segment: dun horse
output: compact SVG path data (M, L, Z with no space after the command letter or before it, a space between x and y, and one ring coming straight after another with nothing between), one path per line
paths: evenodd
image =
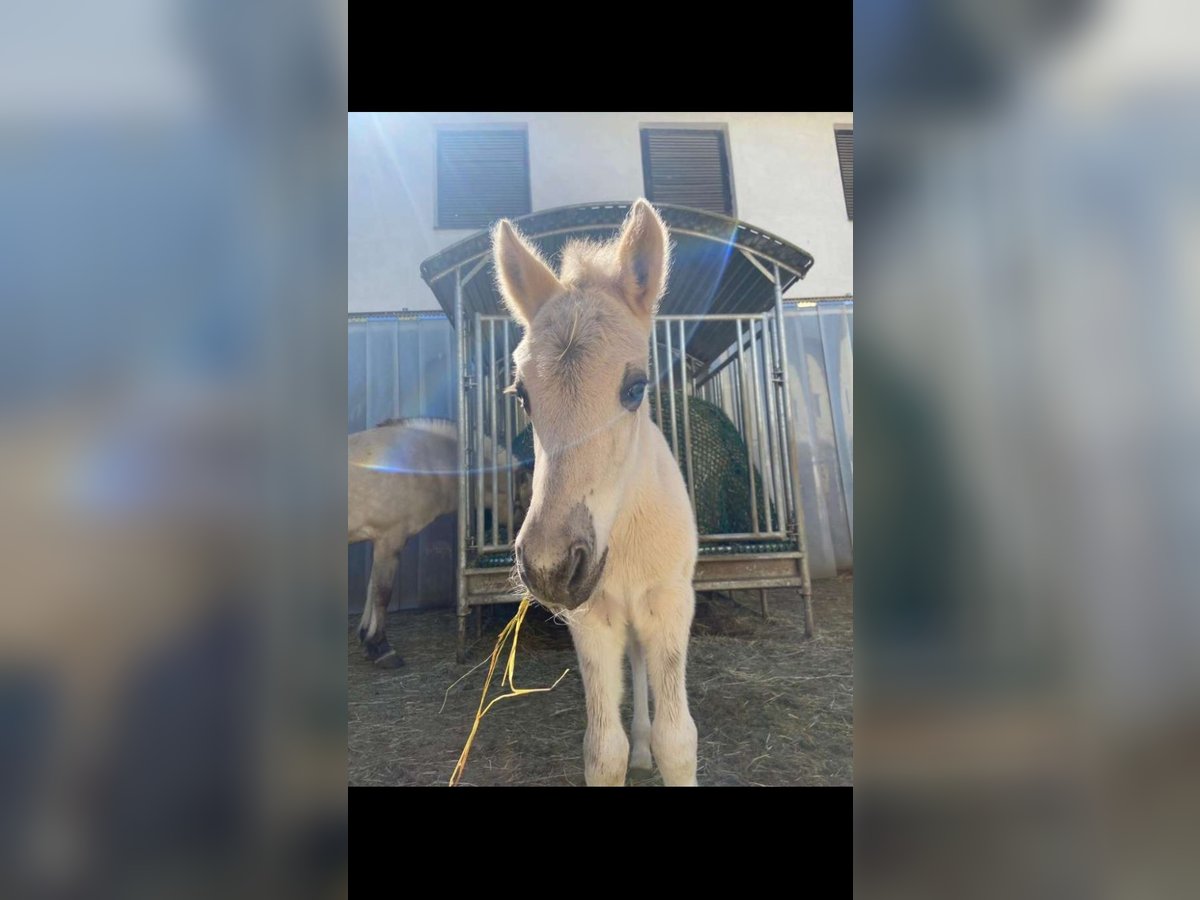
M607 244L570 242L557 275L509 222L502 219L493 232L494 265L504 302L525 331L514 353L516 377L512 388L533 423L535 457L532 502L515 544L517 571L530 593L567 622L576 648L586 693L585 779L588 785L623 785L628 767L647 770L656 762L666 785L696 785L697 731L688 707L685 679L688 638L694 611L693 577L698 541L694 516L679 466L644 402L653 318L666 286L670 242L664 223L648 201L635 202L618 238ZM632 752L620 716L626 650L633 672ZM654 691L654 721L649 717L647 681Z
M373 552L367 596L358 632L366 657L385 669L403 666L403 659L390 647L385 632L386 612L392 593L400 553L409 539L439 517L458 510L458 472L453 463L457 458L457 426L449 420L416 418L389 421L372 429L348 435L348 542L371 541ZM514 473L518 499L514 515L519 522L522 510L520 498L528 494L528 475L519 467ZM507 508L507 478L499 478L497 488L499 508ZM490 443L484 454L490 458Z

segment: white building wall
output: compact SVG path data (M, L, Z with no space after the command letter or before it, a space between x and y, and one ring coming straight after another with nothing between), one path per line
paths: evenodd
M488 123L523 124L528 128L533 211L578 203L635 199L644 191L639 127L708 123L724 124L728 131L736 217L773 233L812 253L816 262L807 277L788 292L789 298L852 294L853 224L846 215L833 130L835 124L853 123L852 113L350 113L348 172L349 312L439 308L434 297L419 275L422 260L474 232L436 228L436 127Z

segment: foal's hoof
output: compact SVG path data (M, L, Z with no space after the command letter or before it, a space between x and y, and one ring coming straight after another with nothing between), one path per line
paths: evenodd
M381 635L373 642L363 643L363 651L366 658L380 668L398 668L404 665L404 661L390 645L386 637Z
M399 668L405 665L403 658L393 650L390 650L386 653L374 660L376 666L385 669L394 669Z
M653 763L650 751L648 749L643 751L633 751L630 756L629 767L630 771L640 773L649 774L653 772Z

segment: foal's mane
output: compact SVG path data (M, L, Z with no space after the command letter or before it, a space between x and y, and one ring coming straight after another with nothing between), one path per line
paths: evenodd
M619 274L618 242L614 240L604 242L576 239L572 239L563 247L559 279L566 288L610 287L617 281Z

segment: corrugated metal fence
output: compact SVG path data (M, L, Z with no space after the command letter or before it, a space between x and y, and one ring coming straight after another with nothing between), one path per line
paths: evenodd
M852 565L853 525L853 374L853 303L848 298L810 303L787 302L788 375L792 379L793 423L796 436L811 573L817 579ZM348 434L375 425L388 418L423 416L454 418L454 331L442 313L403 313L350 315L348 339ZM454 605L455 531L453 517L447 515L426 529L403 551L392 609ZM369 548L364 544L349 547L350 610L361 610L366 591Z
M348 434L372 427L389 418L424 416L454 418L454 393L455 373L454 332L443 313L403 313L350 315L348 341ZM451 605L455 604L456 532L454 516L444 516L420 533L402 552L392 609ZM364 543L349 547L349 604L352 612L361 611L367 589L370 548Z
M792 425L795 434L805 526L812 578L826 577L853 565L853 302L847 299L803 304L786 304L785 323L792 402Z

